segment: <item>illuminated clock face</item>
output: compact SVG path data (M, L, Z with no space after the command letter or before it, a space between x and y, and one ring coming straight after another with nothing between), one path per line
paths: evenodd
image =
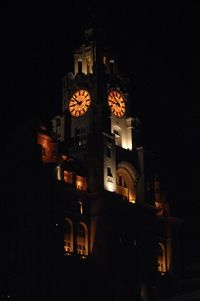
M119 91L115 90L111 90L108 95L108 106L110 107L111 111L116 117L120 118L124 117L126 110L126 106L125 101L123 96Z
M74 117L80 117L84 115L88 110L90 106L91 102L91 96L89 92L87 90L83 89L79 89L73 94L69 102L69 110L70 114Z

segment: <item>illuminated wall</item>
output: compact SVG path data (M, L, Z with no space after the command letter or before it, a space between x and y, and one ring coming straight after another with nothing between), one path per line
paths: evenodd
M112 132L115 136L115 144L125 149L127 149L132 150L133 146L133 118L120 118L122 119L117 118L114 116L112 116L111 119L111 130Z
M55 159L56 145L51 137L47 135L42 133L38 133L37 142L38 145L39 143L42 147L42 161L45 163L50 163L55 161Z

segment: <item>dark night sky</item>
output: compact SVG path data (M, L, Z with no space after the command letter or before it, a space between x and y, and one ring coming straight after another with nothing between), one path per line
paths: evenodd
M144 146L160 155L162 163L164 178L171 205L177 215L185 220L193 234L187 236L194 242L194 237L200 234L200 230L193 230L199 219L200 199L198 191L199 181L199 159L200 147L199 143L200 115L199 107L200 55L199 35L200 25L200 5L195 5L175 7L160 7L149 4L143 4L133 5L127 1L117 4L96 4L95 8L82 2L69 5L49 4L44 8L34 6L26 7L5 7L1 9L1 48L3 54L1 58L3 81L3 90L1 117L2 140L7 141L7 135L12 133L12 129L17 127L28 119L36 119L47 120L61 111L61 77L67 72L72 70L72 59L73 49L77 47L82 40L85 27L91 22L90 10L95 13L95 20L104 30L105 37L116 51L122 73L126 73L131 78L134 96L132 102L133 114L138 116L141 120Z

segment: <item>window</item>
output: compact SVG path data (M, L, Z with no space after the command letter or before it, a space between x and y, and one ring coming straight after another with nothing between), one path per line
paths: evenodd
M107 157L111 158L111 147L107 145L106 150Z
M114 72L114 60L110 60L110 73L113 74Z
M64 171L64 181L69 184L73 184L73 173L68 171Z
M62 180L62 171L60 166L57 166L56 169L56 179L58 180Z
M137 181L137 174L133 166L129 163L125 163L124 161L124 163L117 167L116 176L116 182L117 186L116 188L116 192L124 197L126 197L129 202L135 203L136 201Z
M65 218L64 223L64 255L70 255L71 252L73 252L73 226L71 220L67 218Z
M87 179L84 177L77 175L76 176L76 189L80 190L87 191Z
M113 130L113 131L116 136L120 136L120 134L118 130L116 129Z
M158 269L159 272L164 273L166 272L166 267L165 252L165 248L163 244L164 243L158 243Z
M82 73L82 61L78 61L78 73Z
M78 235L81 237L85 238L85 229L83 225L81 224L79 224L79 228Z
M85 258L85 255L88 255L88 233L87 226L82 222L80 222L78 226L77 245L77 253L83 258Z
M112 176L112 172L111 167L107 167L107 176L113 177Z
M85 128L75 128L75 142L77 146L85 145L86 143L86 139Z
M79 203L80 213L82 216L83 212L83 203L80 199L78 202Z
M116 145L121 146L122 144L121 129L120 127L116 126L114 126L113 131L113 132L115 136L115 141Z

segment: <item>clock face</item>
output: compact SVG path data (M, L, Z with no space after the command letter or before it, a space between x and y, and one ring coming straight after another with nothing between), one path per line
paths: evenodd
M119 91L115 90L111 90L108 95L108 106L110 107L111 111L116 117L120 118L124 117L126 110L126 106L125 101L123 96Z
M74 117L80 117L84 115L88 110L89 107L91 103L91 96L89 92L87 90L83 89L79 89L73 94L69 102L69 110L70 114Z

